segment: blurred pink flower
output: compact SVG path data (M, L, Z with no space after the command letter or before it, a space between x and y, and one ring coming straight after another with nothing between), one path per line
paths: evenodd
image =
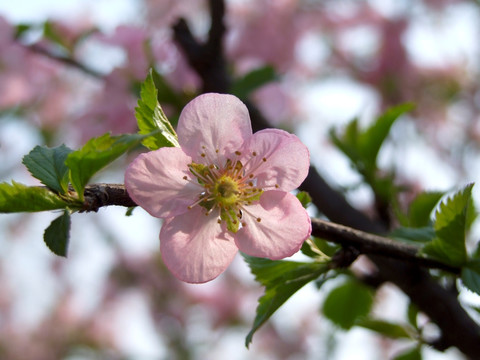
M308 12L304 11L298 0L288 0L272 1L265 0L256 2L254 7L248 4L240 4L230 9L229 25L230 31L227 47L229 58L235 60L237 66L242 67L242 61L252 67L262 64L270 64L275 66L277 70L284 72L289 70L296 62L296 47L299 40L312 25Z
M104 78L103 86L95 96L92 102L85 110L75 121L81 137L81 141L85 141L94 136L98 136L106 132L112 132L112 134L118 134L131 132L136 129L136 122L134 113L134 109L136 104L136 97L130 92L131 82L124 74L121 69L117 68Z
M148 57L149 54L148 49L148 35L146 30L142 28L133 26L118 26L115 30L114 34L109 36L100 33L97 38L104 43L121 47L126 53L128 61L126 65L126 69L131 76L136 80L142 80L145 78L148 71L150 60Z
M252 256L280 259L295 254L311 233L311 225L309 216L296 197L288 192L298 187L307 175L309 166L309 151L295 135L276 129L266 129L253 134L247 108L238 98L230 95L204 94L191 101L181 113L177 129L180 148L165 148L139 155L128 168L125 175L125 183L129 194L134 201L153 216L165 219L160 235L162 257L168 268L180 279L187 282L198 283L209 281L221 274L231 262L238 250Z

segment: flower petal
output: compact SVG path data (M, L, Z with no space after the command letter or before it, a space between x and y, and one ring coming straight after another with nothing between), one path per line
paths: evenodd
M273 190L264 192L261 197L259 203L248 206L244 212L242 220L245 224L236 234L235 241L240 251L252 256L261 257L266 257L272 259L281 259L290 256L299 251L303 243L311 235L311 222L310 217L297 198L291 194L286 192Z
M239 149L246 138L250 137L252 133L250 119L246 106L237 98L231 95L210 93L199 96L186 105L180 116L177 128L177 132L180 145L185 152L197 163L205 163L205 159L217 160L221 163L215 165L223 166L227 157ZM205 153L205 158L200 155Z
M308 173L310 162L309 152L306 146L294 135L282 130L274 129L266 129L255 133L247 140L241 150L246 173L253 172L257 180L257 187L264 189L273 189L277 188L282 190L289 191L298 187L306 177ZM254 152L257 156L251 156Z
M176 277L183 281L191 283L202 283L212 280L222 273L232 261L238 251L231 234L226 231L224 226L217 223L218 214L204 215L206 210L197 205L185 214L165 220L160 233L160 249L165 264Z
M202 191L202 187L184 179L185 176L193 181L197 181L188 170L188 166L191 162L191 158L184 153L181 148L160 148L162 149L141 154L130 164L125 173L125 183L128 194L137 204L143 208L153 216L164 218L175 216L188 211L188 206L195 202Z

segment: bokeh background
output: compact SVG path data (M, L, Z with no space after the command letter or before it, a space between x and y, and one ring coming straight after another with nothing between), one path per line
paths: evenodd
M380 166L395 171L398 182L411 189L405 203L419 190L447 190L479 179L480 122L479 115L480 4L472 0L230 0L226 4L224 47L230 73L235 79L267 65L277 74L274 80L256 89L249 97L272 125L294 132L309 146L313 163L332 185L343 192L354 205L368 213L373 211L373 194L329 140L328 133L332 127L340 128L355 117L365 126L387 107L413 101L417 108L395 124L390 139L380 154ZM256 335L248 351L243 342L253 321L257 299L263 292L239 256L226 273L207 285L188 285L177 280L163 267L158 248L159 221L138 208L127 218L125 208L109 207L92 214L74 214L68 259L59 258L48 251L42 239L44 229L58 213L0 215L0 358L9 360L94 359L391 359L410 343L388 340L356 327L347 333L338 330L318 311L331 285L326 284L320 291L309 285L294 296ZM108 132L116 134L136 131L134 112L140 85L151 66L165 79L165 111L174 120L185 103L201 91L201 81L174 40L172 26L184 17L197 38L206 39L211 21L206 1L192 0L21 0L0 2L0 180L36 184L20 161L37 144L78 148L89 138ZM394 286L386 285L376 295L375 312L384 318L402 321L408 301ZM123 170L136 154L132 153L111 165L94 181L123 183ZM425 348L424 359L463 359L456 349L441 353ZM478 298L462 290L461 299L468 303L478 302Z

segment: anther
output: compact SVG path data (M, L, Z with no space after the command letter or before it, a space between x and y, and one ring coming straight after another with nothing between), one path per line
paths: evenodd
M263 162L266 162L268 160L265 158L266 157L262 158Z
M255 152L256 151L252 152L252 156L256 156L258 154Z
M256 220L257 222L261 222L261 218L257 218Z
M243 227L246 227L247 225L247 223L245 222L243 222L241 223Z
M206 154L205 153L201 153L201 157L206 157Z
M248 185L252 187L253 187L254 183L253 185L253 182L249 182Z
M241 152L239 151L235 151L235 154L238 156L242 155L241 154Z
M217 222L219 224L221 224L221 219L218 219Z
M254 178L254 174L250 174L249 177L250 179Z
M183 179L186 180L189 178L186 176L184 176Z
M279 188L279 185L277 184L275 184L275 188Z

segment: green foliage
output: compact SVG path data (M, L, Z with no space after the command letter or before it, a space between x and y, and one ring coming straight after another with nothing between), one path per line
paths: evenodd
M247 98L250 94L250 93L264 85L277 79L277 75L273 66L268 65L255 69L244 76L238 79L236 79L231 88L231 93L242 99Z
M71 223L70 218L70 214L68 210L64 210L63 214L51 222L51 223L46 229L44 233L44 239L45 243L50 250L56 255L66 257L68 249L70 226Z
M381 176L378 174L377 157L382 145L386 139L393 124L401 115L413 109L413 104L407 103L388 109L385 113L380 116L366 129L360 129L357 119L352 120L347 126L342 134L337 134L333 128L330 132L330 138L337 148L345 154L350 160L354 168L360 173L376 194L381 199L388 202L397 191L396 187L393 182L393 174L384 174Z
M374 123L364 130L359 129L358 119L355 119L349 123L342 136L337 135L333 129L330 132L330 137L333 142L351 161L358 171L368 179L373 177L377 168L376 162L379 151L389 133L391 127L397 118L403 114L413 109L414 105L407 103L389 109L385 113L378 117Z
M443 192L422 192L411 202L407 216L408 222L408 227L418 228L425 227L431 224L431 215L436 205L440 200L444 194Z
M404 352L396 356L395 357L393 360L422 360L421 349L419 346L417 346Z
M150 72L146 79L141 86L140 97L135 114L139 129L139 133L144 135L151 134L152 135L143 139L142 144L151 150L155 150L164 147L179 146L177 136L172 126L163 111L157 97L158 93L153 79L152 70Z
M380 334L393 339L410 339L414 333L414 330L407 326L394 323L382 320L373 319L369 318L360 318L356 320L355 325L374 331Z
M70 180L73 187L76 191L81 201L83 201L83 193L85 186L94 174L120 156L137 145L146 138L146 135L131 134L116 136L112 136L108 133L96 138L92 138L80 149L69 154L65 163L70 170Z
M431 240L435 238L435 229L431 226L427 226L419 228L400 227L393 230L389 235L390 238L400 241L408 243L412 243L416 244L427 243L431 241Z
M287 261L277 261L266 259L253 257L243 254L245 259L249 265L252 273L257 281L265 286L265 292L259 301L253 326L246 338L246 347L251 343L253 335L260 326L267 321L278 308L283 304L297 291L305 285L327 271L328 267L326 263L314 262L310 263Z
M311 204L312 200L312 199L308 192L303 191L299 191L296 196L297 198L301 203L304 208L306 208Z
M348 280L331 291L325 300L323 307L323 312L325 316L335 324L341 328L347 330L354 326L360 318L365 318L370 311L373 301L373 291L365 285L355 280Z
M430 242L423 247L423 253L433 257L447 264L454 266L462 266L467 260L467 254L465 244L466 234L468 221L467 220L467 213L471 206L471 193L473 184L469 184L463 189L457 192L445 201L441 203L435 214L434 226L436 237Z
M65 194L68 189L68 182L69 178L68 173L68 169L65 163L67 156L73 151L64 145L62 145L55 148L50 148L43 146L36 146L28 155L24 156L23 163L34 177L36 178L52 190L61 194Z
M417 306L414 303L410 302L408 307L407 310L407 317L409 324L413 326L416 329L418 329L418 322L417 320L419 311Z
M480 295L480 259L476 259L470 261L462 268L461 275L462 282L468 289L477 294Z
M30 187L13 181L12 184L4 183L0 183L0 213L27 212L33 212L60 209L67 207L73 203L66 200L44 187Z

